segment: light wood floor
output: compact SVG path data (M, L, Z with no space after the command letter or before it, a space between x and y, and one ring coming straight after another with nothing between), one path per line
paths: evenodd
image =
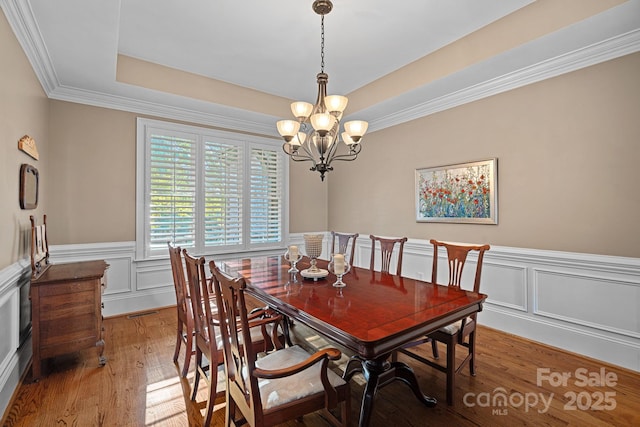
M450 407L445 404L444 374L400 356L400 360L408 361L415 370L424 393L436 397L440 403L434 408L426 408L419 403L404 384L396 382L381 389L376 398L372 423L373 427L404 426L507 426L522 425L545 426L601 426L640 426L640 374L581 357L480 326L478 334L478 375L472 378L466 369L457 375L456 404ZM54 359L43 367L45 377L33 384L28 377L15 394L13 404L3 416L3 426L200 426L202 420L188 397L193 374L181 381L172 360L175 328L175 309L169 308L138 317L118 317L105 320L108 364L98 369L95 351L85 351ZM362 377L356 376L352 383L352 425L357 425L359 407L362 395ZM294 328L297 340L304 340L304 345L325 346L325 340L297 324ZM538 381L538 368L547 370L552 380L565 372L572 374L564 386L551 384L546 380ZM328 426L327 422L316 413L304 417L303 422L292 421L287 426ZM582 377L600 375L603 370L609 377L607 385L583 385ZM224 425L224 410L217 410L215 425ZM507 398L506 406L499 406L499 401L492 402L500 393ZM531 402L529 409L523 402Z

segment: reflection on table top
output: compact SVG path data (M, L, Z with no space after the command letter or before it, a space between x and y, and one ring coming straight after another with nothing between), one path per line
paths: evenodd
M353 267L343 278L346 288L334 288L335 276L331 274L326 278L315 282L288 274L289 264L276 256L224 261L223 268L230 274L244 277L247 283L248 291L275 308L317 330L358 353L365 358L374 358L390 352L410 340L444 326L480 310L486 295L388 274ZM307 258L297 263L300 270L310 266ZM327 261L318 260L318 267L326 269Z

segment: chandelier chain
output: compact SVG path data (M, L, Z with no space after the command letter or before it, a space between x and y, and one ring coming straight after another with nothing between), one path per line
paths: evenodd
M324 68L325 64L324 59L325 36L324 35L324 15L321 15L321 72L324 73Z

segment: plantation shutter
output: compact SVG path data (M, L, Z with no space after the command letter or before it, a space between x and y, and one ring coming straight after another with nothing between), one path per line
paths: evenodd
M253 146L251 150L250 169L250 184L249 188L251 204L250 209L250 244L278 242L282 240L283 183L284 176L282 156L273 148L268 148Z
M196 222L196 144L195 137L188 135L179 135L161 131L152 133L150 139L149 170L150 174L148 192L149 238L150 250L166 249L167 242L171 241L181 247L191 247L195 246Z
M167 242L189 249L189 253L201 256L224 254L248 254L254 251L280 251L286 244L288 236L288 161L279 144L270 138L139 118L137 135L136 188L136 258L140 260L167 258Z
M205 212L204 221L204 247L229 246L242 245L243 233L242 227L243 221L243 174L244 164L242 147L228 143L214 142L205 142L204 173Z

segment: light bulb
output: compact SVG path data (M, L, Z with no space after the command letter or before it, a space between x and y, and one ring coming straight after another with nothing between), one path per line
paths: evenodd
M326 135L333 127L336 122L336 118L328 113L317 113L312 115L310 120L313 127L318 133L322 137L326 136Z
M304 144L305 141L307 136L306 134L302 132L298 132L292 139L289 143L296 148Z
M340 114L345 110L348 102L348 98L344 96L336 95L325 96L325 105L327 110L335 115Z
M368 127L368 123L366 121L357 120L353 121L345 122L344 127L346 132L351 138L355 143L359 142L361 138L366 132Z
M313 108L312 104L306 102L298 101L300 102L295 102L291 104L291 110L293 114L298 120L302 121L306 119L311 113Z
M347 132L342 132L342 134L341 135L344 143L349 146L356 144L356 143Z
M290 142L295 135L298 131L300 127L300 123L296 121L292 120L281 120L277 122L277 127L278 131L283 138L286 142Z

